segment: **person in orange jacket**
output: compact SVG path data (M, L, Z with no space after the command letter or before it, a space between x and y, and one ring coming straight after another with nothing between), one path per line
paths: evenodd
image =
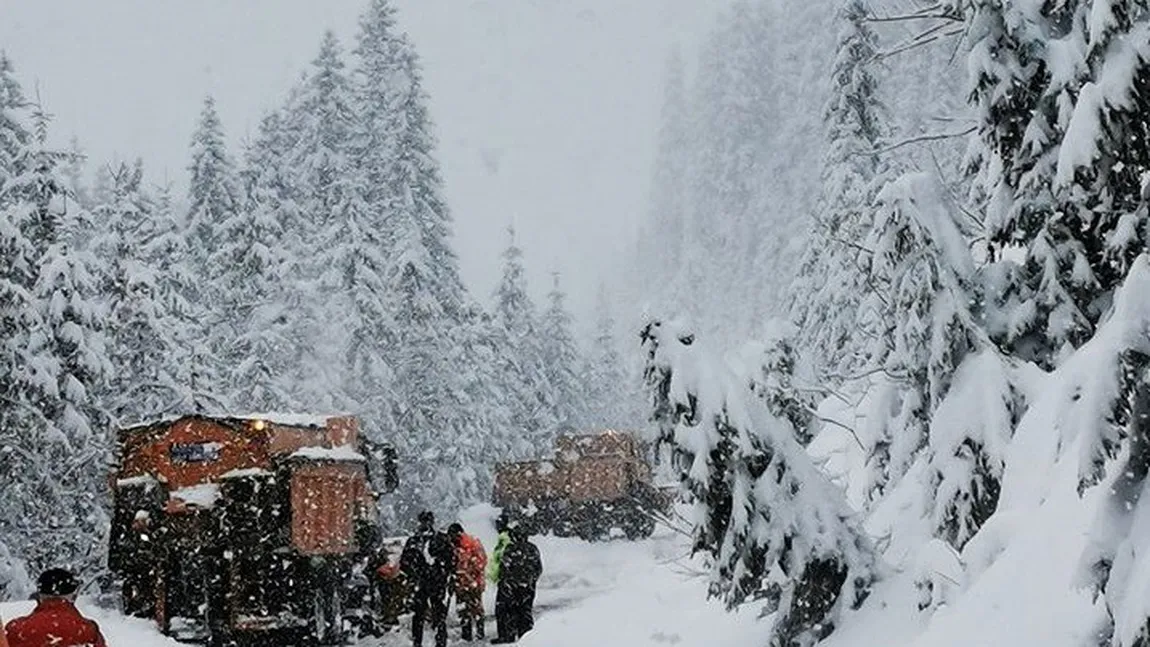
M30 615L15 619L8 623L6 630L9 647L106 647L106 643L97 624L81 615L74 605L75 596L79 588L79 583L69 571L62 569L48 569L38 579L37 605Z
M461 636L464 641L472 641L472 627L474 623L476 638L482 640L485 636L485 615L482 598L484 590L487 555L481 542L473 536L465 533L460 523L453 523L448 530L448 534L457 552L455 582L455 592L461 628Z

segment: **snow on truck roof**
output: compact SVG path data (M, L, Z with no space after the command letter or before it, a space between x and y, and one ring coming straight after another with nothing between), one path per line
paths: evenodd
M305 447L296 451L289 456L289 459L300 459L326 461L350 461L365 462L366 458L350 446L343 445L332 448L316 447Z
M260 420L287 427L311 427L322 428L326 426L329 419L333 418L348 417L350 414L309 414L274 412L254 413L235 414L231 413L217 414L187 414L169 415L147 420L122 425L120 429L127 430L150 427L171 423L182 419L195 417L213 420L242 420L255 421Z

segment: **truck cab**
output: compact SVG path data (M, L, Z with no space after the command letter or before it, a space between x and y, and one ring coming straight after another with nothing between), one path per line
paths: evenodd
M108 566L121 579L124 612L154 619L165 633L183 639L219 641L237 637L297 634L326 642L340 639L344 610L353 602L341 593L356 563L366 558L380 534L376 514L379 497L396 487L394 450L370 446L360 438L358 420L349 416L294 416L259 414L230 416L188 415L129 426L119 430L116 462L111 477L114 507ZM381 473L371 475L369 464Z

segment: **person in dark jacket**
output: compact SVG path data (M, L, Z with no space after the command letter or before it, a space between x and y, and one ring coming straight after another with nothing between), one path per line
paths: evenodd
M81 615L74 605L75 596L80 584L70 571L62 569L49 569L42 574L38 581L37 597L38 603L30 615L12 620L5 630L10 647L106 647L106 643L97 624Z
M542 564L538 548L531 542L522 526L512 523L508 529L509 542L503 553L499 569L497 597L496 601L497 637L492 643L497 644L513 643L533 628L533 608L537 584L542 572Z
M425 511L419 515L419 524L415 533L407 540L401 553L399 569L408 583L412 604L412 638L414 647L421 647L425 622L429 622L435 631L437 647L445 647L447 643L447 633L446 620L450 577L455 572L455 550L446 534L435 530L434 514Z

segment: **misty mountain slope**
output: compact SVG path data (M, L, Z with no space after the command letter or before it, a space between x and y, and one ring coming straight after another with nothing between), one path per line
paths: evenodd
M787 315L789 294L811 226L823 200L823 176L827 150L825 111L831 98L831 68L841 27L835 17L842 1L816 0L797 4L760 0L737 2L721 16L717 27L698 52L673 56L667 65L662 121L648 204L628 279L630 311L688 315L700 329L727 347L762 332L765 319ZM963 73L951 38L898 53L917 32L897 22L879 24L882 114L890 129L889 143L903 150L907 168L942 169L957 184L957 165L964 145L960 137L932 139L963 128ZM875 15L897 15L915 6L892 0L873 3ZM919 144L907 140L926 136Z

